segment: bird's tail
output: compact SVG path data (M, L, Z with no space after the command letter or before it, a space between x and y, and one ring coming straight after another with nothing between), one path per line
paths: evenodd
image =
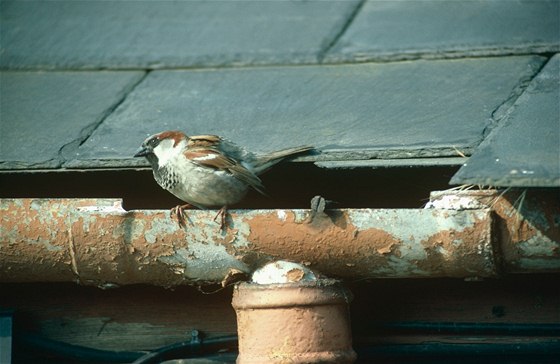
M261 155L256 158L256 162L254 166L255 171L257 175L259 175L265 172L278 163L287 158L300 154L307 152L315 148L311 146L301 146L297 147L289 148Z

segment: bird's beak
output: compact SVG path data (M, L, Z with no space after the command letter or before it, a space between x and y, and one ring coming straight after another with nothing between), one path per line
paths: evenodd
M134 155L134 157L142 157L147 156L150 152L151 151L147 148L142 146L142 147L139 148Z

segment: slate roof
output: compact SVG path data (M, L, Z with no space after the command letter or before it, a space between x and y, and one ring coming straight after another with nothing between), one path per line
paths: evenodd
M465 164L451 182L511 186L560 186L560 126L559 95L560 9L559 1L351 1L134 1L0 1L0 171L143 167L146 162L130 157L146 135L167 129L181 129L190 134L211 133L222 135L256 152L303 144L316 145L322 153L306 158L324 167L336 167ZM466 163L462 155L474 155Z

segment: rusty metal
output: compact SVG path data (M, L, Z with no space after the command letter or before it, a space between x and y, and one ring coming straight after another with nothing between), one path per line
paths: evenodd
M167 210L124 211L118 199L5 199L0 201L2 220L0 228L0 282L72 281L105 287L137 283L145 283L166 286L222 281L232 271L250 273L267 262L279 259L301 262L328 276L357 279L388 277L483 277L496 275L497 270L492 241L492 220L490 210L402 209L393 210L373 209L353 209L329 210L310 219L310 210L232 210L228 228L224 233L214 221L215 211L188 211L190 222L185 229L180 229Z
M348 306L352 294L337 281L329 279L323 279L318 281L263 285L250 283L242 283L235 286L232 303L236 312L239 341L239 355L236 363L295 363L353 363L356 359L356 354L352 348L352 340Z
M503 193L492 191L450 191L434 193L428 209L351 209L329 210L313 216L309 210L232 210L228 228L224 233L214 221L215 211L188 211L190 222L185 229L180 229L167 210L124 211L118 199L0 199L0 282L54 282L71 281L104 287L137 283L144 283L165 286L222 282L232 272L249 273L268 262L279 259L301 262L328 276L355 279L429 277L489 277L504 272L560 272L560 212L557 191L535 191L520 190Z
M496 249L504 272L511 273L536 273L560 272L560 193L558 189L507 189L502 191L491 190L473 191L441 191L432 193L430 203L433 207L443 209L447 208L458 209L480 209L489 208L494 212Z

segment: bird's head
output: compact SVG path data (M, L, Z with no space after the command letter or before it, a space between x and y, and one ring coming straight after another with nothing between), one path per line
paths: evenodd
M150 163L153 169L166 165L169 161L177 157L182 154L187 145L188 139L187 135L180 131L164 131L149 137L145 140L135 154L134 157L145 157Z

